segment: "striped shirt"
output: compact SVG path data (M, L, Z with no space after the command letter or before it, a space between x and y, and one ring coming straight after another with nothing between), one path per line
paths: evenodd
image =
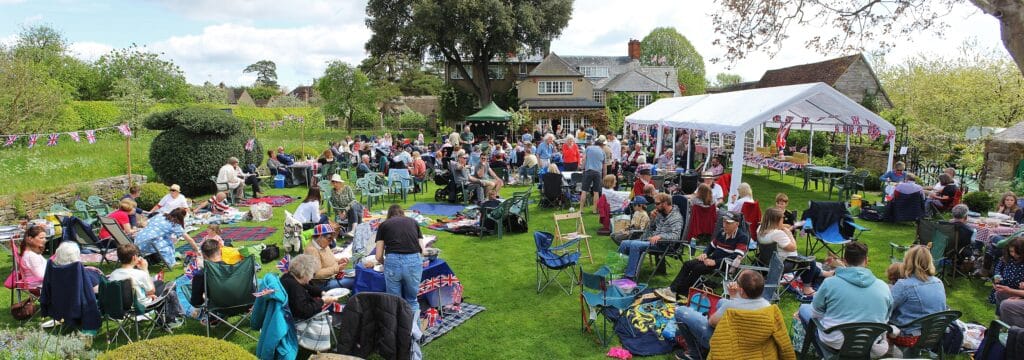
M208 201L208 208L212 213L216 214L220 214L226 212L230 207L226 201L218 201L216 196L212 196Z

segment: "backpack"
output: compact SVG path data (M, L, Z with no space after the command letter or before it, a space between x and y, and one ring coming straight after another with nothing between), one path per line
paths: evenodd
M509 233L524 233L528 231L528 223L521 217L517 215L511 214L507 217L508 223L507 229Z
M860 211L859 218L867 221L878 222L884 221L884 215L879 212L876 207L872 206L863 206Z

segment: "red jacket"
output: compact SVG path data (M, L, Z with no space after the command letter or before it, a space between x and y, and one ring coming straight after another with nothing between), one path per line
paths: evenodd
M563 163L579 163L580 158L579 149L577 145L574 143L565 142L562 147L562 159Z

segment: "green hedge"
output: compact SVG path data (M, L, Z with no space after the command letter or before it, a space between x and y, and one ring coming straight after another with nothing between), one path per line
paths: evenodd
M137 202L138 207L146 211L153 208L168 192L169 190L168 186L160 183L152 182L143 184L140 188L141 192Z
M206 337L191 335L170 335L132 343L99 355L99 360L166 360L199 359L219 360L256 359L254 355L237 345L227 341Z
M157 103L150 109L148 113L158 113L185 107L198 107L216 109L231 108L234 115L250 125L253 121L266 122L281 120L290 115L304 117L307 129L325 127L324 116L319 107L265 108L217 104L189 104ZM55 124L44 131L68 131L92 129L117 125L120 115L120 110L114 101L74 101L62 108L60 115ZM286 120L285 127L297 128L302 125Z
M970 192L963 196L962 201L963 204L967 205L970 210L976 212L983 214L983 215L992 210L998 199L991 194L983 191L973 191L975 192Z
M100 127L111 126L115 124L120 116L120 110L115 103L108 101L78 101L72 102L71 107L81 120L81 129L94 129Z

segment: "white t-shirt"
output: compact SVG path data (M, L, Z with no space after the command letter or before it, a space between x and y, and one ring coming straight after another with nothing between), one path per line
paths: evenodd
M239 171L235 167L230 164L225 164L219 169L217 179L217 184L226 183L230 189L235 189L242 183L242 179L238 177L240 176ZM229 190L223 188L219 185L218 186L218 190Z
M107 279L113 281L117 281L129 279L131 280L137 299L144 304L148 304L150 301L146 294L146 293L155 289L154 284L148 273L139 269L132 269L118 268L111 272Z
M298 221L304 224L311 223L318 223L320 220L319 205L319 201L311 201L309 202L304 202L299 205L293 217Z
M712 188L712 196L714 203L718 203L722 200L724 196L724 191L720 184L715 183Z
M160 207L158 210L159 212L164 214L169 213L173 210L179 208L187 208L188 206L187 200L185 196L179 194L177 198L173 198L169 193L162 198L158 204Z
M773 243L777 244L776 256L781 260L785 260L787 257L799 255L797 251L787 251L783 248L790 246L790 242L793 241L790 237L791 235L786 233L783 229L773 229L765 235L758 238L758 242L762 244L769 244Z
M750 202L755 201L750 197L746 196L738 199L734 202L729 203L728 206L729 211L736 212L741 212L744 204Z

